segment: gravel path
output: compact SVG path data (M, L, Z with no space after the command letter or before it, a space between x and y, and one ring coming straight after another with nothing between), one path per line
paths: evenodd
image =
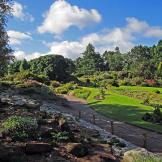
M113 121L114 125L114 134L138 146L143 147L144 145L144 138L143 134L147 134L147 143L146 148L151 151L154 152L162 152L162 134L157 134L159 133L154 132L144 129L131 125L108 118L96 112L91 108L88 106L85 100L76 98L76 97L66 95L64 96L69 102L69 106L65 106L60 108L62 109L61 111L59 106L59 111L70 114L75 116L79 116L79 112L81 112L81 118L87 121L87 122L91 122L94 123L94 119L93 116L95 116L95 124L103 129L110 131L111 131L111 128L110 121Z

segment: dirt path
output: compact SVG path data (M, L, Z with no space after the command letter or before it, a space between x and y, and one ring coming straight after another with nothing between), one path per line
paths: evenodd
M144 129L134 126L121 122L113 120L114 124L114 134L130 142L139 146L143 147L144 143L144 138L143 134L147 134L147 149L154 152L162 152L162 134L157 134L159 133L154 132ZM69 106L67 107L62 108L60 111L67 113L68 113L75 116L79 116L79 110L81 113L81 118L89 122L92 122L93 124L93 117L95 114L95 124L104 129L109 131L111 130L110 121L112 121L112 119L106 117L96 112L88 106L85 100L79 99L75 97L66 95L64 96L69 102Z

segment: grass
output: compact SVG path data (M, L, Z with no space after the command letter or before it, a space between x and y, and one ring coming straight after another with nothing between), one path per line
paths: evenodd
M87 99L89 105L93 108L98 112L110 118L116 119L117 120L122 121L138 126L145 128L147 128L162 133L162 125L158 125L153 123L143 121L142 118L143 115L147 112L152 112L153 108L149 106L144 106L146 105L140 104L144 101L137 99L128 97L128 96L121 95L116 93L112 90L110 91L106 91L105 99L101 100L96 100L95 97L99 93L99 89L95 88L83 88L83 89L91 92ZM137 89L142 90L147 90L152 92L152 91L156 89L156 88L130 87L126 87L128 89L132 89L137 90ZM162 89L158 88L161 92L162 90ZM124 87L122 87L122 88L126 88Z

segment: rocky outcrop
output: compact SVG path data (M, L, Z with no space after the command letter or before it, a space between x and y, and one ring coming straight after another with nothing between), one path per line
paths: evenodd
M52 151L53 148L51 147L53 146L47 143L35 142L30 142L32 143L27 143L25 147L25 153L28 154L32 154L30 155L35 154L39 154L46 153Z
M149 152L145 149L143 148L139 148L135 149L125 152L123 158L122 162L134 162L138 161L140 162L147 161L151 161L149 162L153 161L160 162L162 161L162 156L160 156L160 155Z

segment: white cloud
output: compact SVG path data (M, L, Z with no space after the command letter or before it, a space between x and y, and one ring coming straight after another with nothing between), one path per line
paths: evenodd
M24 60L22 59L31 60L37 58L41 56L42 56L44 55L38 52L35 52L30 54L26 54L24 51L20 50L15 50L17 51L14 51L13 55L15 56L16 60Z
M147 23L148 22L137 20L139 19L133 18L127 18L126 20L127 24L123 27L118 27L111 29L106 29L97 33L93 33L86 35L78 40L74 41L63 40L59 40L49 43L43 40L43 44L47 46L50 49L45 53L48 54L57 54L65 56L63 57L68 57L74 59L77 57L81 56L81 53L83 53L88 43L92 43L96 48L96 51L101 53L101 54L106 50L114 50L117 45L120 48L121 52L128 52L132 47L136 45L135 43L134 43L137 38L146 38L146 39L154 37L157 38L162 37L162 28L158 26L152 26ZM37 52L29 55L25 55L26 58L29 59L35 58L41 56L41 55L42 54Z
M63 42L54 42L50 44L50 50L49 54L59 54L65 56L63 57L74 58L72 59L76 58L79 54L80 56L81 51L82 53L85 47L84 46L84 45L79 42L75 41L77 42L61 41Z
M161 38L162 36L162 27L156 26L151 26L145 21L140 21L137 19L133 17L129 18L127 18L128 25L127 26L127 30L128 30L132 33L134 32L135 34L136 32L139 33L145 37L150 37Z
M162 28L160 27L150 27L149 30L146 31L145 34L146 37L150 37L161 38L162 36Z
M12 45L19 45L23 42L22 41L30 39L32 39L32 36L31 38L30 33L24 33L16 31L11 30L7 32L9 37L10 43Z
M83 28L91 24L95 23L99 23L101 20L101 16L98 11L94 9L88 10L81 8L80 8L77 6L73 6L64 0L56 0L51 6L49 10L44 16L44 21L42 25L38 27L38 31L41 33L45 33L47 32L56 34L60 34L70 27L73 26L75 26L79 28Z
M14 2L13 6L12 7L12 12L13 16L21 20L21 21L30 20L28 21L33 22L34 21L34 17L30 14L26 12L25 11L25 6L24 6L21 4L17 2Z

